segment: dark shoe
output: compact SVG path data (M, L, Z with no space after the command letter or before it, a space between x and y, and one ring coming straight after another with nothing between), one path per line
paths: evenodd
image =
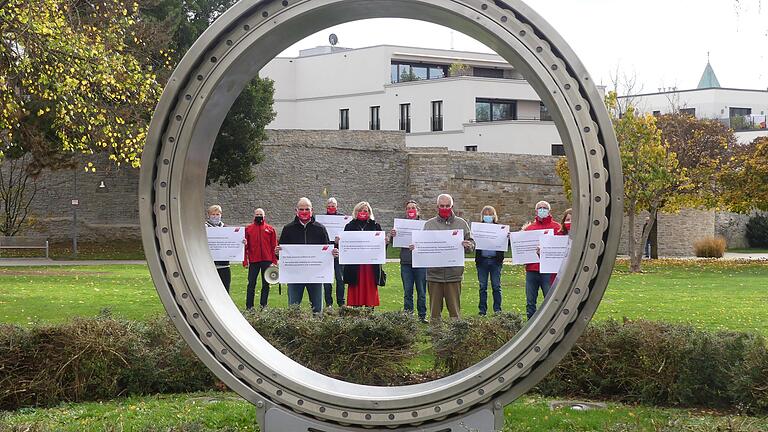
M428 324L430 322L425 318L427 317L420 317L419 320L420 323L424 324Z

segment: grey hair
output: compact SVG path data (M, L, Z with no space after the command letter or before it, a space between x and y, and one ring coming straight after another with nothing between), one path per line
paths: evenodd
M299 199L297 203L297 208L299 207L302 202L305 202L309 205L307 206L311 208L313 207L311 202L309 198L305 197L303 197Z
M437 202L439 205L439 200L440 202L441 198L448 198L452 208L454 204L454 201L451 195L447 194L440 194L437 198Z
M331 201L334 205L338 206L338 202L336 198L334 197L330 197L329 199L328 197L327 203L331 203Z

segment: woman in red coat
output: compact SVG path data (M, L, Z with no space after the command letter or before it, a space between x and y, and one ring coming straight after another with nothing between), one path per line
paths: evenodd
M348 285L347 302L347 306L361 306L372 307L379 306L380 303L377 284L382 270L380 265L376 264L354 264L343 266L343 274L344 282ZM382 231L381 226L375 221L371 206L368 202L360 202L355 206L352 214L355 218L345 226L345 231Z

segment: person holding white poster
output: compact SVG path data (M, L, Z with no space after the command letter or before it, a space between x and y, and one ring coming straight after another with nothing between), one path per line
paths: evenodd
M430 320L434 326L440 322L444 302L450 317L458 319L460 315L460 303L461 285L463 278L464 262L462 258L460 263L439 267L433 267L427 268L427 281L430 300ZM447 194L441 194L437 200L437 207L438 215L425 223L424 231L435 231L440 230L461 231L463 239L461 245L465 251L471 251L476 247L471 235L470 228L465 220L455 215L453 211L454 202L452 197ZM413 265L418 267L419 248L412 244L413 256Z
M477 246L475 259L479 284L479 315L483 316L487 315L487 291L489 277L492 285L493 312L498 313L502 311L501 271L508 242L509 226L498 224L498 216L494 207L488 205L483 208L481 212L482 223L472 223L472 234ZM481 245L481 238L484 240Z
M222 221L222 208L218 205L212 205L207 210L207 217L205 223L206 227L226 227ZM230 292L231 278L230 261L214 261L217 272L227 292Z
M351 219L338 209L338 201L334 196L327 199L326 208L326 214L324 218L320 215L316 216L317 221L325 225L331 242L338 248L338 243L334 241L338 233L343 231L344 227ZM335 289L337 307L345 306L344 290L345 291L343 279L342 267L337 257L334 261ZM325 283L323 287L325 303L327 307L333 306L333 284ZM326 219L335 219L339 220L338 225L334 224L334 230L330 229Z
M540 265L537 258L536 262L526 264L526 311L529 321L536 311L537 307L538 292L540 288L543 293L545 299L551 286L551 273L540 273ZM549 203L545 201L539 201L535 207L535 216L534 221L526 225L523 230L530 231L551 230L553 234L561 229L560 224L554 221L550 213L551 207Z
M409 247L412 242L411 233L415 230L422 230L426 221L420 220L420 210L416 201L408 200L405 207L406 219L395 219L394 227L390 232L393 247L400 247L400 266L404 295L403 310L412 314L414 310L414 287L416 294L416 309L420 323L427 323L426 314L426 268L416 268L412 266L412 252ZM400 231L398 221L403 221L406 228Z
M338 250L329 244L329 238L325 227L321 224L316 222L312 213L312 202L304 196L298 202L295 209L296 215L295 220L284 226L279 239L279 244L275 249L275 253L279 256L282 245L302 244L323 245L331 249L334 257L338 256ZM322 283L307 281L300 283L288 283L288 299L289 305L301 305L305 287L308 293L313 312L317 314L321 312L323 303L322 292ZM288 276L283 274L281 270L281 279Z
M572 209L568 207L565 211L561 219L561 229L554 234L557 236L568 236L571 228L572 216ZM554 282L558 273L554 272L551 277L551 287L554 286ZM568 250L565 259L570 250L570 240L568 243Z
M378 286L384 286L386 276L382 268L382 264L343 264L344 282L348 285L347 300L347 306L368 307L372 308L380 305ZM385 241L385 237L380 225L376 221L371 207L368 202L362 201L355 206L353 212L355 219L348 223L344 232L358 232L371 231L381 233L381 243L383 248Z

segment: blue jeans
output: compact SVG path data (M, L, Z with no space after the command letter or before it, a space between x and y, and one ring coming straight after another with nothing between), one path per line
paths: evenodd
M339 307L345 305L345 289L343 279L343 267L339 264L338 257L334 261L334 268L336 288L336 300ZM333 284L328 283L323 285L324 297L326 306L333 306Z
M546 273L542 273L535 271L526 271L526 310L529 321L536 311L537 307L538 290L541 288L545 299L550 289L551 279L552 274Z
M413 298L414 292L414 284L416 289L417 303L417 312L420 319L426 319L426 268L414 268L408 264L401 264L401 276L403 284L404 294L404 310L408 312L413 312L414 308Z
M477 265L477 269L479 284L479 311L480 315L486 315L487 311L487 298L488 278L490 277L492 287L493 307L494 313L501 312L502 299L501 284L501 276L502 264L498 263L494 257L482 257Z
M303 299L304 289L306 286L313 313L320 313L322 310L322 284L288 284L288 299L289 305L300 305Z

